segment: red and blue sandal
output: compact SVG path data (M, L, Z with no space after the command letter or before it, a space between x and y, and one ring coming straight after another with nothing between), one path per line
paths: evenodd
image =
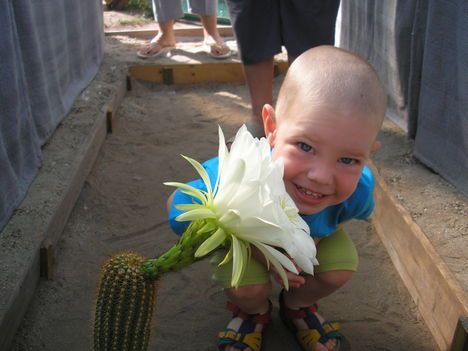
M254 332L257 324L262 324L266 326L271 319L272 304L269 300L269 310L263 314L248 314L244 312L237 306L228 300L227 305L227 309L233 312L233 318L238 317L243 320L238 330L235 330L228 328L218 334L218 350L224 350L226 346L230 345L241 350L248 348L254 351L260 351L262 343L262 333Z
M340 327L339 323L325 321L322 324L316 315L318 308L317 304L296 310L288 308L284 303L283 294L282 290L279 298L280 308L280 318L290 331L294 333L298 342L304 351L314 351L317 343L325 343L331 339L336 339L336 344L332 351L337 351L340 349L342 336L339 332ZM303 319L307 325L309 329L303 330L298 330L296 326L293 322L294 319Z

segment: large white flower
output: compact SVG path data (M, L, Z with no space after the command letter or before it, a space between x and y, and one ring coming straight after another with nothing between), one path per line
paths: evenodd
M221 265L233 260L232 286L237 287L241 279L247 262L250 258L250 245L257 247L264 255L267 261L274 265L283 280L285 287L288 288L288 282L284 268L295 273L299 273L290 258L281 252L278 248L284 249L296 264L309 274L313 274L313 265L317 264L315 244L309 234L309 227L298 214L298 210L286 191L283 180L283 164L281 159L273 161L269 145L265 138L255 139L243 125L239 130L229 153L226 146L223 132L219 127L219 170L216 183L213 188L207 173L201 164L191 158L185 157L196 169L205 183L207 191L202 191L185 184L172 182L164 184L178 187L201 202L175 206L179 209L186 212L175 218L180 221L204 220L206 224L202 230L214 232L211 236L201 244L195 254L196 257L202 257L221 245L228 247L228 252Z

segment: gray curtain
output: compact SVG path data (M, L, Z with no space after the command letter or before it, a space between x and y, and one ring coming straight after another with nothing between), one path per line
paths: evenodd
M417 128L415 136L415 150L414 155L425 164L448 180L466 195L468 195L468 0L449 1L431 0L428 4L426 37L425 35L419 102L419 112L417 118Z
M48 140L60 122L64 119L76 98L95 76L103 56L103 38L102 6L100 0L82 0L78 1L60 0L0 0L0 112L0 229L5 225L14 210L23 198L41 165L41 148Z
M468 2L464 0L443 1L439 0L348 0L342 1L341 36L341 46L366 57L377 69L387 89L388 97L388 116L407 132L409 137L415 138L415 157L453 184L462 192L468 195L468 55Z

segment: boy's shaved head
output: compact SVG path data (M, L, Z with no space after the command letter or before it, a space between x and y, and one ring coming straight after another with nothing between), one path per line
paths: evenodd
M302 104L306 108L312 104L326 105L340 112L351 111L360 111L364 117L371 119L376 123L376 127L380 128L385 115L386 103L386 95L377 73L373 67L364 59L348 51L331 46L320 46L308 50L299 56L292 64L287 73L279 93L276 108L276 114L279 124L283 118L288 117L288 109L295 104Z

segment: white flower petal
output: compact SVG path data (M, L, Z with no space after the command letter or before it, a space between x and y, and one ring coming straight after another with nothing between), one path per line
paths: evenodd
M275 267L283 282L284 288L289 291L289 282L285 271L283 267L277 259L263 246L258 246L256 247L260 250L267 260L269 262Z
M292 262L290 258L289 258L278 250L270 246L261 244L262 243L257 243L256 245L257 247L261 246L268 250L270 254L276 258L281 264L281 265L289 271L293 273L298 274L299 273L293 262Z

